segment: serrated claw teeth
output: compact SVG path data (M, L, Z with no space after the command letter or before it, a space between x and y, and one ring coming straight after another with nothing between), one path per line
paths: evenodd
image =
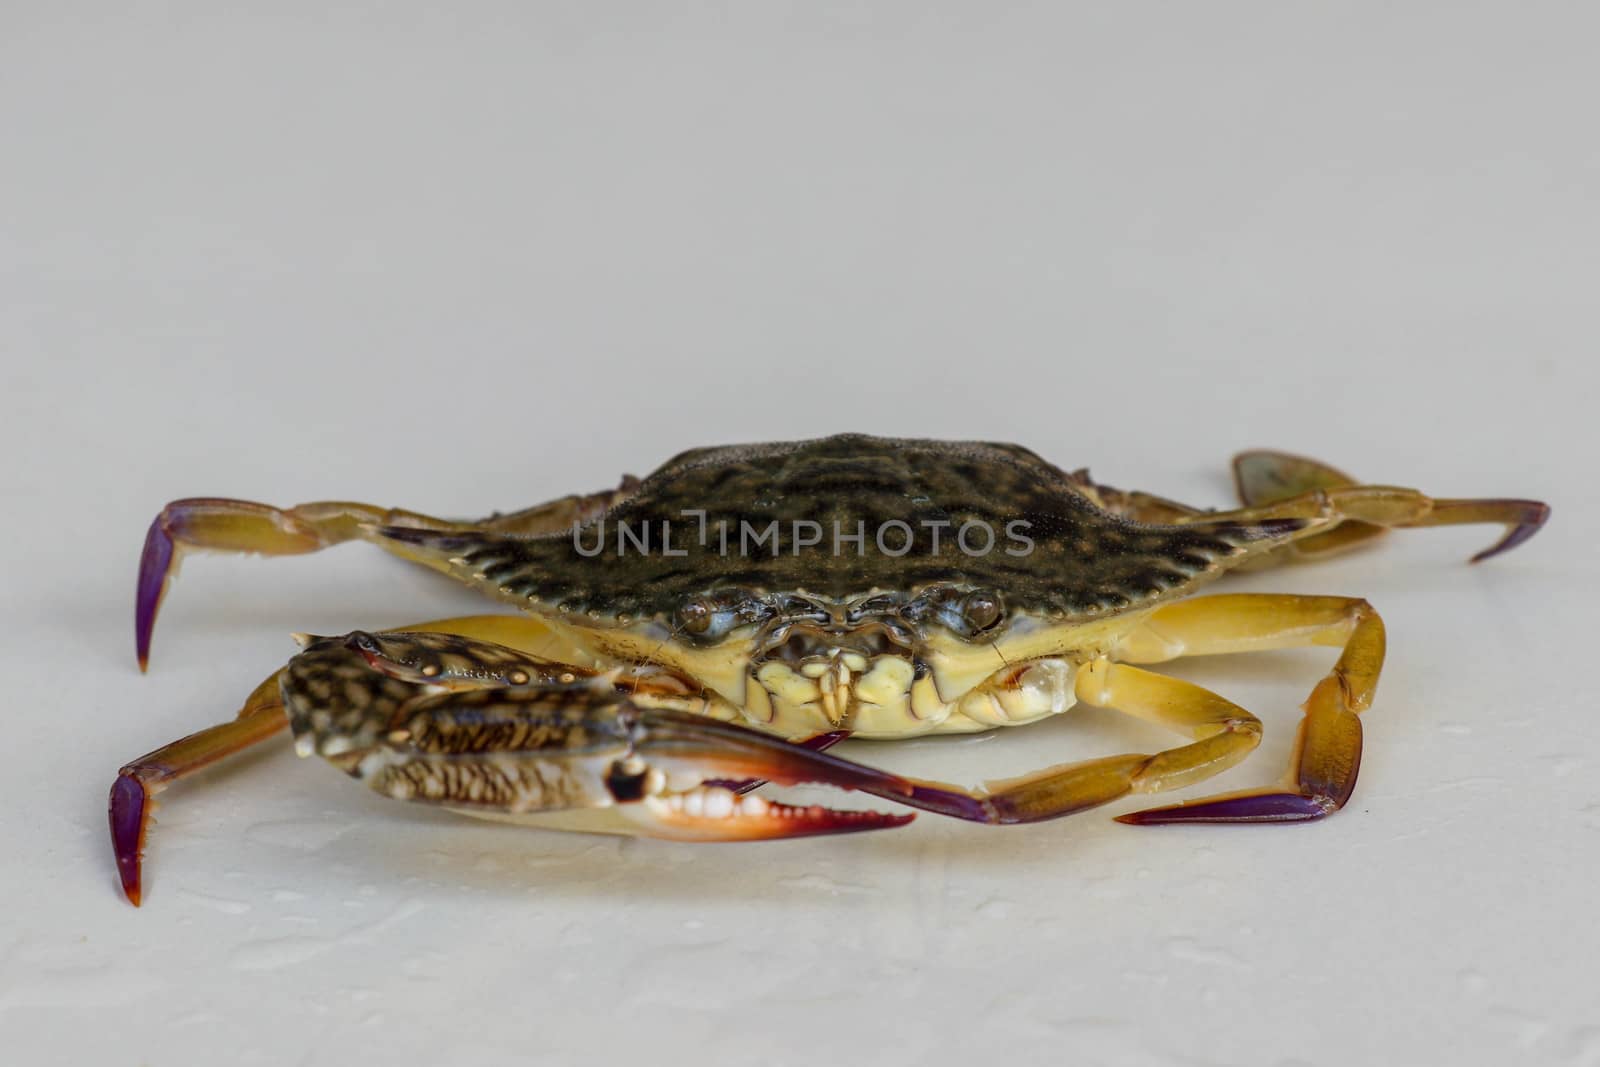
M704 841L755 840L855 832L896 827L913 820L912 813L892 814L870 811L836 810L819 805L795 806L772 801L756 795L740 795L720 785L700 785L685 791L650 797L632 815L638 821L650 823L661 836Z

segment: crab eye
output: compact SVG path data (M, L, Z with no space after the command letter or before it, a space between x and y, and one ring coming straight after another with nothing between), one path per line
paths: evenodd
M674 622L678 633L708 641L719 640L738 627L755 619L758 605L744 597L719 594L710 596L694 596L683 601L676 610Z
M964 621L973 632L982 632L991 629L1000 621L1002 614L1002 606L999 599L995 594L985 591L976 591L966 595L961 604L961 614Z
M680 631L693 635L704 635L710 630L715 612L712 605L703 599L698 598L685 601L677 610L677 627Z

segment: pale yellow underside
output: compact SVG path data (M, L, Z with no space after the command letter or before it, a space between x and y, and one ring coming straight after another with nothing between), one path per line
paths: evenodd
M1075 626L1015 626L995 644L971 644L942 633L931 638L923 654L932 671L916 679L910 661L890 654L870 659L843 652L827 662L806 664L800 668L772 661L750 671L748 641L730 640L714 647L700 648L629 630L591 630L527 616L478 616L428 623L428 629L491 641L580 667L603 668L642 661L660 664L704 685L710 697L653 697L650 703L743 723L792 740L842 729L861 739L891 739L938 733L967 733L1032 722L1072 707L1076 667L1106 653L1149 613L1137 613Z

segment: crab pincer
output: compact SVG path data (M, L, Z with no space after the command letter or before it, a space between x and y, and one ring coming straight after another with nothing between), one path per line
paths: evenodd
M155 793L177 779L290 727L301 755L318 754L384 796L444 806L466 814L574 830L698 841L746 841L858 832L904 826L914 815L800 806L734 792L719 780L757 778L783 785L820 784L892 799L913 797L916 786L902 778L740 726L681 711L643 706L612 678L454 634L358 631L337 637L304 637L304 650L258 688L239 717L148 754L122 768L111 789L108 822L124 892L135 905L142 899L142 859Z
M358 633L314 640L288 664L281 681L284 704L299 751L321 755L386 796L447 806L469 814L595 831L700 840L745 840L860 831L902 825L910 816L792 806L736 793L716 783L729 778L761 778L783 785L811 783L890 796L910 796L914 788L905 780L744 727L683 711L640 705L640 696L608 678L483 641L431 633Z
M629 769L625 763L613 766L618 775L610 783L619 800L637 787L644 808L624 811L634 823L652 828L652 835L691 840L751 840L845 833L896 827L910 822L915 814L831 809L819 805L793 806L728 788L714 780L699 782L683 792L669 791L675 774L683 774L686 782L703 775L749 776L780 785L822 784L890 799L908 799L916 793L914 784L898 776L735 725L715 722L700 716L674 711L644 711L637 719L635 749L642 762ZM650 795L652 769L661 772L663 791Z
M481 640L427 632L357 633L311 640L285 669L281 692L299 750L318 753L386 796L441 804L471 814L611 832L701 840L744 840L860 831L902 825L910 816L792 806L737 794L719 784L721 779L757 777L783 785L822 784L889 797L912 795L913 785L901 778L740 726L684 711L641 704L649 695L613 678Z

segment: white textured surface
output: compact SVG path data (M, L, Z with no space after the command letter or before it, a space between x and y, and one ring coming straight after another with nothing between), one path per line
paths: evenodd
M294 17L235 8L10 3L0 13L0 395L6 783L0 817L0 1036L8 1063L335 1064L350 1062L1018 1063L1244 1065L1600 1063L1595 896L1600 817L1593 660L1598 254L1595 21L1582 5L1054 5L1001 17L976 4L693 8L652 5L386 5ZM291 650L285 633L399 624L475 608L464 593L359 546L295 560L195 558L168 601L148 678L133 668L130 595L143 527L166 499L209 492L279 502L346 496L449 514L513 507L643 470L684 446L848 430L1015 439L1120 484L1221 504L1229 452L1262 444L1317 454L1364 475L1448 494L1521 494L1554 502L1551 528L1524 548L1481 569L1461 564L1487 530L1416 532L1338 564L1255 578L1237 587L1369 595L1388 619L1392 644L1355 804L1309 827L1129 829L1097 813L1026 829L994 830L926 818L891 834L711 848L535 833L388 803L283 747L166 794L139 912L120 899L105 836L104 792L122 761L222 717ZM850 749L873 762L969 781L1166 739L1099 712L993 737ZM1285 760L1299 699L1332 657L1306 651L1177 667L1263 714L1269 739L1222 787L1267 781Z

